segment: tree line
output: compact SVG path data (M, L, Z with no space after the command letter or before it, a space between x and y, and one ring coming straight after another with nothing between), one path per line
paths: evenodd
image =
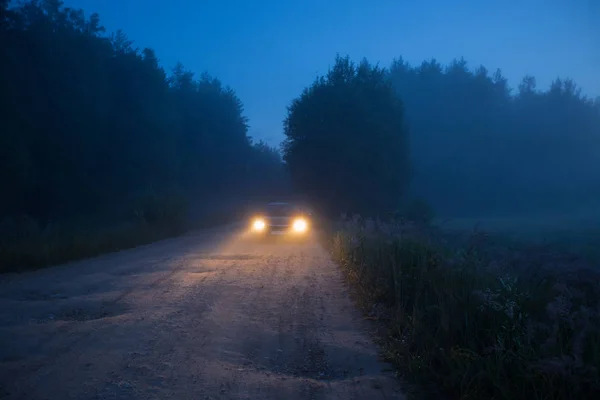
M0 12L0 160L3 188L0 198L0 220L25 215L42 224L88 217L117 220L131 217L148 197L165 203L176 197L186 199L188 204L209 207L231 198L238 199L273 195L286 185L287 177L278 151L262 142L255 143L248 134L249 125L242 103L233 90L206 73L198 77L179 63L169 75L163 70L153 49L137 49L122 31L107 35L97 13L85 18L83 11L66 7L58 0L31 0L9 8L9 1L1 0Z
M86 18L83 11L64 7L60 0L31 0L10 8L8 0L0 0L0 171L5 190L0 198L0 220L23 214L42 222L67 220L91 215L115 218L129 217L149 192L155 198L183 197L204 208L231 198L274 198L291 192L291 185L327 212L387 213L396 210L408 198L421 198L443 214L529 211L536 209L567 209L593 202L600 194L598 163L600 159L600 103L583 96L573 81L556 79L547 91L537 90L534 77L526 76L514 94L499 70L491 75L483 66L471 71L463 59L444 67L434 59L415 67L397 58L388 69L338 56L327 75L319 77L291 102L283 127L285 138L280 152L262 142L254 143L250 136L242 102L231 89L209 74L195 75L180 63L167 75L152 48L137 49L122 31L107 35L96 13Z
M411 156L414 172L411 190L415 196L426 198L436 209L447 214L483 214L495 211L502 213L545 211L572 211L578 207L600 206L600 133L600 97L594 100L583 95L581 89L570 79L555 79L545 91L536 88L536 78L530 75L524 77L516 90L509 87L500 70L491 73L483 66L471 70L464 59L456 60L444 67L434 59L413 67L399 58L389 67L389 77L404 103L410 128Z
M385 70L364 60L358 64L338 55L328 73L318 78L293 101L284 124L286 139L283 145L284 156L296 184L329 209L382 215L406 206L407 198L413 199L413 204L430 203L438 214L454 216L573 211L577 208L600 206L600 100L586 97L572 80L556 79L547 91L537 90L534 76L525 76L515 93L499 70L491 75L484 66L471 71L464 60L456 60L445 67L433 59L415 67L398 58Z

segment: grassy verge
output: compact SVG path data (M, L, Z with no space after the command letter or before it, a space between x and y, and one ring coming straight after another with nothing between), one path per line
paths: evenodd
M341 224L329 243L333 256L342 266L364 304L368 304L372 314L385 324L388 332L384 340L384 353L407 379L426 389L425 394L436 398L489 399L582 399L595 397L600 391L600 276L588 261L544 244L527 244L499 239L476 231L466 237L448 236L430 229L417 229L407 225L378 223L356 219Z
M0 272L21 272L94 256L104 253L130 248L176 235L181 232L142 224L131 224L127 223L109 228L89 230L78 229L66 230L49 226L37 233L9 240L5 239L0 244Z
M217 207L206 207L190 216L186 205L177 200L152 197L143 201L135 210L132 217L128 221L110 224L106 223L74 222L67 224L48 224L42 225L27 216L16 218L8 218L0 222L0 273L25 271L59 264L70 261L87 258L114 251L122 250L180 235L190 230L211 227L232 222L239 218L243 209L239 204Z

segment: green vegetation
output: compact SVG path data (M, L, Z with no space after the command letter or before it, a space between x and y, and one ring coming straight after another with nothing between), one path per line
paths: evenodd
M465 399L574 399L593 398L600 390L600 273L583 259L547 246L510 242L476 231L466 238L407 223L381 223L355 218L340 225L330 244L334 257L342 266L367 310L379 310L374 313L390 331L383 339L384 353L407 378L425 388L432 397L444 396Z
M469 69L465 60L455 60L445 67L434 59L413 67L400 58L386 69L372 66L365 60L356 65L347 57L338 56L327 74L318 78L293 101L284 124L284 158L288 162L292 179L302 191L319 203L334 205L332 213L340 212L387 215L408 199L423 199L441 216L477 217L569 213L585 208L598 208L600 195L600 171L596 166L600 160L600 98L593 100L583 95L581 89L570 79L556 79L547 90L538 90L534 76L526 76L514 91L499 70L490 75L485 67Z
M296 99L292 102L284 126L286 139L283 144L284 158L290 170L292 179L299 190L329 215L342 211L368 213L393 212L401 200L408 183L408 152L407 133L403 123L403 107L383 69L370 65L366 60L355 66L349 59L337 56L333 67L325 77L320 77Z
M493 235L475 232L433 229L436 215L529 214L572 213L575 208L591 207L599 189L600 172L591 166L599 159L600 103L584 98L571 80L556 80L548 92L535 91L535 79L526 76L515 96L498 70L491 78L483 66L472 73L461 60L443 69L435 60L414 68L398 60L387 70L373 67L365 60L357 67L347 58L338 57L327 75L319 78L292 102L285 125L284 155L294 182L326 209L329 216L362 215L371 219L353 219L331 229L328 246L353 285L366 312L379 319L386 331L382 339L386 355L404 375L435 398L490 399L583 399L600 392L600 274L593 264L594 249L600 248L600 236L589 223L587 232L551 237L523 229L518 235Z
M0 272L45 265L135 245L181 232L186 229L233 219L231 202L236 200L238 210L247 201L286 190L286 173L278 151L261 142L254 144L248 134L248 122L243 113L243 106L233 90L205 73L198 80L179 63L169 77L163 70L153 50L136 48L122 31L106 36L96 13L85 19L83 11L63 7L59 0L33 0L9 8L7 0L0 2L0 88L0 175L3 189L0 201Z
M290 105L284 124L283 160L277 150L250 138L242 103L233 90L206 73L197 78L180 63L167 75L152 49L137 49L122 31L106 36L96 13L85 19L83 11L65 8L60 0L31 0L9 7L8 0L0 0L0 175L3 191L0 201L0 273L39 267L129 247L181 233L191 228L222 223L237 218L247 203L292 192L292 183L320 212L334 219L343 213L360 214L374 219L345 221L332 232L328 245L354 285L361 301L391 332L384 339L386 355L413 381L453 398L530 399L584 399L600 391L600 280L591 260L600 260L600 241L596 224L542 242L530 234L509 237L472 233L451 234L431 227L438 216L527 215L537 212L569 214L576 208L593 207L600 196L600 101L587 99L570 79L556 79L547 91L537 91L534 77L525 77L514 94L499 70L490 76L484 66L471 71L462 59L444 67L432 59L414 68L399 58L388 69L338 56L329 72L312 83Z

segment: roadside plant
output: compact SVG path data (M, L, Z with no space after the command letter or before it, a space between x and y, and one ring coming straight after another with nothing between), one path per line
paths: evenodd
M530 253L536 248L510 247L481 231L475 231L465 239L449 238L431 228L416 229L405 222L386 223L354 217L342 223L330 244L333 257L337 260L356 289L365 310L385 309L378 314L388 333L384 341L384 352L403 374L436 395L442 394L451 398L538 399L584 399L600 392L600 274L592 269L563 265L558 269L555 264L561 258L539 260ZM505 254L505 258L498 259L497 254Z

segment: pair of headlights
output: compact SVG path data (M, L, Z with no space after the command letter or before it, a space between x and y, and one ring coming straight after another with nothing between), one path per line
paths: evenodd
M300 233L305 232L308 227L307 221L303 218L295 218L292 224L293 231ZM265 220L261 218L257 218L253 224L253 229L256 231L264 231L267 225Z

